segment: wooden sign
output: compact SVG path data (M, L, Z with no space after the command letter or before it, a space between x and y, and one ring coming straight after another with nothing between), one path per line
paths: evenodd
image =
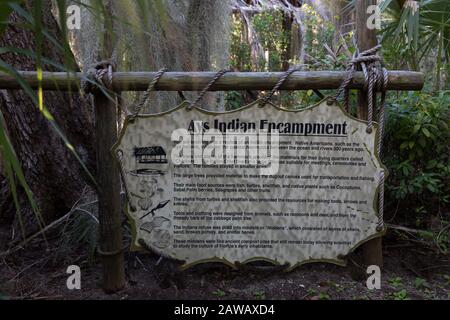
M120 162L128 196L128 213L133 229L133 246L136 250L143 245L165 256L184 261L184 267L206 261L221 261L228 264L243 263L254 260L266 260L278 264L289 264L291 268L306 262L321 261L343 264L342 258L361 243L379 235L376 228L378 220L376 203L379 180L384 169L377 157L376 146L377 125L371 133L366 132L367 124L347 114L338 106L324 101L315 106L299 111L284 110L268 104L261 108L255 103L232 112L214 113L195 108L190 110L185 103L166 113L138 117L126 123L114 151Z

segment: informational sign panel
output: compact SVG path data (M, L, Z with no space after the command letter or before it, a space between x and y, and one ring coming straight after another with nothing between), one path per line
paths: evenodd
M375 146L377 125L371 133L366 132L367 124L348 115L338 106L325 101L315 106L297 111L283 110L269 104L262 107L255 103L232 112L213 113L195 108L189 109L185 103L166 113L138 117L133 121L128 121L114 150L120 162L128 196L128 212L134 232L133 244L135 248L144 246L168 257L184 261L186 267L199 262L220 261L230 264L259 260L267 260L277 264L289 264L291 268L298 264L315 261L342 263L342 258L361 243L377 235L377 189L383 168L376 154Z

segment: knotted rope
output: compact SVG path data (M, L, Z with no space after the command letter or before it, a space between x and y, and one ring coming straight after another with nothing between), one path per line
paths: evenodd
M104 87L109 90L112 90L113 76L113 72L115 68L114 63L108 60L105 60L95 64L88 69L84 77L81 82L81 87L83 91L87 94L91 93L95 93L101 88L99 87Z
M214 77L203 89L199 94L195 101L190 104L187 108L189 110L190 110L195 106L202 100L204 96L211 87L213 85L225 74L231 71L230 69L223 69L219 71L218 71Z
M376 93L381 91L381 100L378 108L379 120L379 131L377 139L377 149L378 157L381 158L381 154L384 131L385 106L387 85L388 85L388 72L381 64L381 59L377 52L381 49L381 45L378 45L373 48L354 55L347 67L347 75L332 100L336 101L343 92L344 94L344 105L346 112L349 112L349 99L350 85L358 66L361 66L365 78L364 89L367 93L368 109L368 116L367 133L371 133L373 129L373 115L377 100ZM384 210L384 182L385 178L384 171L382 169L379 182L378 217L377 230L382 231L384 224L383 220Z
M81 86L83 91L88 94L90 93L93 94L97 92L102 86L109 90L113 90L113 79L112 81L113 76L114 64L107 60L101 62L97 63L88 69L85 75L85 79L82 79ZM134 112L125 111L126 114L130 116L130 120L133 121L137 116L148 101L150 95L157 83L166 71L168 69L164 68L158 71L155 76L151 81L147 89L144 93L139 101L133 108Z

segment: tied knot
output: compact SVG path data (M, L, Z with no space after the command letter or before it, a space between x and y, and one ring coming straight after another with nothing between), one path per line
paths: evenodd
M109 90L111 90L113 81L112 80L115 67L113 61L106 60L97 63L89 68L86 73L84 79L83 77L81 85L83 91L87 94L91 93L95 93L100 87L104 87Z
M333 99L333 100L337 100L342 93L344 93L344 105L347 112L349 111L349 87L353 80L354 74L359 67L360 67L364 75L364 90L368 92L369 113L373 107L373 97L375 92L386 92L388 81L388 74L386 69L382 67L382 60L378 53L382 46L378 45L368 50L366 50L360 53L356 51L352 59L347 66L347 75ZM369 124L369 130L371 130L372 123L371 115L370 113L368 118Z
M368 90L372 81L373 88L379 91L385 90L383 78L380 77L383 69L381 64L382 60L378 53L382 46L380 45L375 46L375 47L357 54L353 58L349 64L348 68L352 69L354 73L359 65L363 72L365 79L364 86L364 90Z

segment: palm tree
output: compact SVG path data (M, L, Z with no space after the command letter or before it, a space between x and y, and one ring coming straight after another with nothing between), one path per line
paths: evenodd
M436 57L436 64L435 89L439 90L441 86L441 74L444 60L449 64L450 50L449 42L450 32L450 2L447 0L421 0L417 1L407 0L383 0L380 4L380 8L385 17L382 33L383 37L383 42L387 42L395 48L401 55L407 59L410 68L418 71L421 60L435 53Z

